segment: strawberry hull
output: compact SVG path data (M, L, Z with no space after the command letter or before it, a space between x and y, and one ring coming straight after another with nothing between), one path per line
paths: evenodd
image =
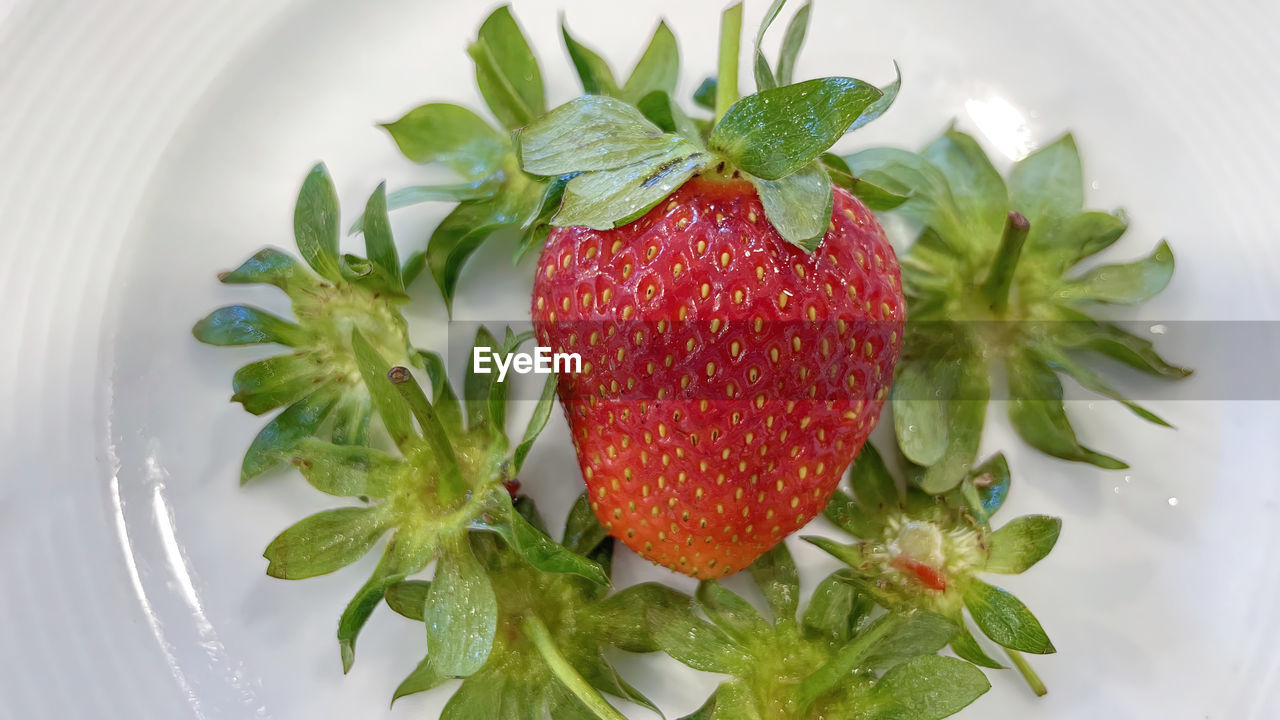
M531 314L540 345L582 356L583 372L562 377L559 388L594 511L610 533L651 561L697 577L720 577L741 569L821 512L843 473L878 421L901 347L904 306L898 262L879 224L861 202L837 188L830 229L812 254L784 241L768 222L754 189L744 181L693 179L639 220L614 230L554 229L540 258Z

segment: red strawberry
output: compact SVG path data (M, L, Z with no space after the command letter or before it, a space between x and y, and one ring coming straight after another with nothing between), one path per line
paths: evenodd
M610 533L653 562L699 578L727 575L741 569L821 512L843 473L877 422L901 347L904 306L898 262L884 232L865 205L843 189L835 188L831 226L812 254L783 239L766 218L755 188L746 181L698 176L636 221L612 230L553 228L540 258L531 314L540 344L582 356L583 372L562 376L559 388L595 513Z

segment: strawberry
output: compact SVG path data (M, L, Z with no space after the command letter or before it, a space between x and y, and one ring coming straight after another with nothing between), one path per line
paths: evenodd
M713 175L695 177L641 219L611 231L573 227L553 229L539 261L531 312L539 344L582 356L582 372L563 377L559 388L594 511L609 532L649 560L697 577L723 576L742 568L823 511L843 472L876 424L901 346L904 302L897 259L883 231L863 202L837 187L829 228L812 254L786 241L768 222L758 194L748 181Z

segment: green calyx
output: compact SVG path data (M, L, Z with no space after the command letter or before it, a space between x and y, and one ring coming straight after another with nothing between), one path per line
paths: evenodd
M949 621L933 613L912 611L872 617L873 600L837 573L821 581L804 613L799 613L799 575L784 543L757 560L749 570L770 611L768 619L750 602L713 580L699 584L696 608L653 607L647 610L654 639L662 650L693 669L730 675L701 709L682 720L737 720L745 717L772 720L808 720L812 718L943 718L961 710L990 688L982 672L966 661L936 656L953 633Z
M428 654L416 670L405 679L395 693L396 698L434 688L450 677L466 678L446 706L441 718L539 717L621 719L622 715L605 700L604 693L657 710L641 693L622 680L603 653L610 645L641 653L655 650L645 619L646 608L686 608L691 599L657 584L636 585L610 597L607 586L578 575L538 566L491 533L471 533L469 549L492 593L493 639L482 664L465 674L441 672L435 655L443 643L428 641ZM570 512L563 537L564 552L593 561L607 576L614 544L596 520L584 496ZM448 598L436 591L440 579L433 581L405 581L389 587L386 598L393 609L412 620L433 622L432 597ZM515 516L540 535L546 532L532 501L521 497L515 501ZM452 610L461 612L476 605L470 597L460 597Z
M294 464L313 487L327 494L352 499L360 503L314 514L281 533L265 550L270 576L297 580L329 573L359 560L389 533L378 567L341 616L338 635L344 670L353 663L356 635L389 588L437 561L434 591L427 597L429 642L434 649L430 670L445 677L464 677L479 670L487 658L497 630L497 597L473 550L472 533L497 535L511 552L542 572L574 574L585 583L607 585L607 573L595 562L553 542L514 510L506 484L515 479L530 445L547 422L554 396L554 380L550 381L521 441L514 449L505 434L506 389L496 376L468 375L465 402L460 400L446 381L442 358L430 353L414 353L413 360L432 379L430 398L405 366L391 367L386 358L356 329L351 342L359 373L383 426L399 452L393 455L373 448L330 443L314 437L299 439L288 448ZM503 356L512 353L526 338L509 332L502 343L481 327L475 343Z
M235 270L219 275L224 284L271 284L287 294L296 320L292 322L251 306L237 305L219 308L195 324L193 334L200 341L214 345L279 344L292 351L243 366L233 375L233 399L254 415L285 408L261 430L243 458L241 479L244 483L286 459L291 445L304 438L321 435L340 445L367 445L372 408L369 393L362 379L351 339L358 331L373 348L396 363L406 363L410 356L406 324L399 308L407 299L387 215L385 188L379 187L368 201L365 230L366 258L339 254L339 207L333 183L324 165L314 166L299 193L294 220L296 246L306 265L287 253L271 247L260 251Z
M1083 210L1083 174L1074 142L1069 134L1015 164L1007 179L1001 177L972 137L952 129L918 153L889 149L871 149L845 158L853 174L910 199L894 211L921 226L919 238L901 260L910 319L894 388L895 426L903 452L918 467L912 478L930 493L954 488L973 463L990 393L989 366L1006 368L1012 425L1024 440L1047 454L1112 469L1128 467L1121 461L1080 444L1064 409L1061 373L1088 389L1121 402L1141 418L1165 426L1167 422L1126 398L1090 366L1099 355L1158 377L1178 379L1191 373L1162 359L1150 343L1090 314L1103 304L1139 304L1157 295L1170 281L1175 263L1168 245L1162 242L1150 256L1135 262L1083 270L1076 268L1118 240L1128 225L1124 215Z
M874 447L867 444L856 458L850 474L853 496L837 491L824 516L860 541L847 545L816 537L804 538L851 566L844 579L883 607L892 611L927 610L947 618L952 624L951 646L958 656L984 667L1001 668L974 639L964 615L965 609L985 636L1006 649L1035 691L1043 695L1043 686L1018 653L1047 654L1055 650L1037 619L1015 596L978 578L979 573L1022 574L1048 555L1058 540L1061 520L1043 515L1022 516L994 529L990 518L999 510L1008 494L1011 474L1002 455L993 457L967 475L957 487L937 497L909 484L903 492Z

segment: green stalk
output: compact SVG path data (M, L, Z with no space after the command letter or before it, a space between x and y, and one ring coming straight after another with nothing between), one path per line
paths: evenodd
M906 617L895 613L891 613L882 617L840 650L836 657L804 680L797 689L797 697L802 708L807 708L820 697L834 688L847 678L883 639L906 624Z
M557 679L601 720L626 720L626 717L610 704L605 699L566 659L555 644L545 624L537 616L529 615L524 618L523 629Z
M718 122L739 98L738 87L739 63L743 8L740 2L724 10L721 19L715 109L715 120Z
M1010 649L1005 649L1012 662L1021 674L1036 695L1042 697L1048 692L1046 687L1038 675L1021 653Z
M466 495L467 487L462 478L458 462L446 433L419 383L406 368L397 366L388 371L388 379L405 400L421 426L424 438L428 441L441 468L442 476L438 491L441 503L448 506Z
M1029 231L1029 223L1023 215L1015 211L1010 211L1008 216L995 259L987 277L982 286L983 291L997 316L1003 316L1007 309L1010 291L1016 267Z

